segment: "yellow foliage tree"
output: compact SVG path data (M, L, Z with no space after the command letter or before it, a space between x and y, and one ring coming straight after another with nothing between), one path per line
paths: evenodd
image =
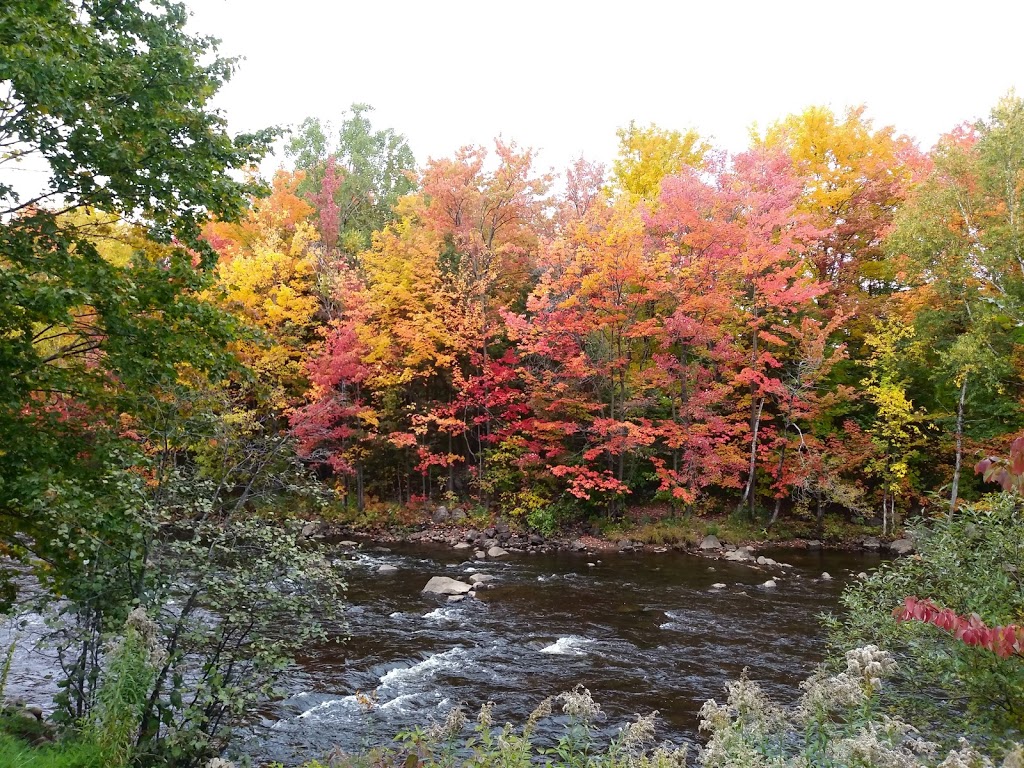
M711 147L695 130L690 129L684 132L659 128L653 123L646 127L640 127L632 120L627 127L618 129L619 151L612 168L612 187L631 196L653 201L657 197L662 179L668 176L677 174L687 166L701 168Z
M214 224L207 228L207 237L221 255L217 273L222 300L230 310L259 332L256 337L237 341L237 350L266 391L264 396L269 406L278 410L294 405L306 386L305 366L308 352L317 338L315 322L320 307L318 234L310 220L312 208L295 193L301 175L277 172L271 195L255 202L249 215L241 223L232 225Z

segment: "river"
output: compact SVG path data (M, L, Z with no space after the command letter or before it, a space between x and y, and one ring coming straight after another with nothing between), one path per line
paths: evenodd
M264 711L262 719L237 737L233 753L250 756L257 765L274 759L290 767L338 748L352 751L387 742L396 731L442 719L451 707L462 702L472 714L483 702L495 701L494 720L520 725L542 698L585 684L608 715L603 722L611 733L633 714L660 710L658 738L680 743L697 739L697 712L706 698L722 698L725 683L749 668L749 675L782 701L795 700L799 684L822 659L824 639L817 616L836 609L843 584L878 564L878 555L792 550L763 553L793 567L756 567L677 553L511 555L499 561L475 562L448 548L396 544L390 549L367 546L352 555L348 597L349 637L344 643L310 647L282 683L288 696ZM420 591L434 574L466 579L474 570L495 575L494 587L454 605ZM375 573L382 564L398 568L391 576ZM777 580L776 588L762 586L769 577ZM835 578L821 579L824 570Z

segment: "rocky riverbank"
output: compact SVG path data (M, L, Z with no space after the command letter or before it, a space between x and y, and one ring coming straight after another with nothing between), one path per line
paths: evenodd
M428 520L410 529L396 530L385 528L374 530L355 530L349 526L315 521L302 524L301 535L305 538L317 539L364 538L380 543L394 542L427 543L449 546L481 561L504 557L510 553L547 554L558 552L599 553L608 552L643 552L660 553L675 551L731 560L758 560L757 551L767 549L836 550L880 552L896 556L914 554L914 541L908 536L892 539L869 535L861 535L837 541L799 538L784 540L743 540L729 541L712 534L699 537L695 543L651 544L624 537L611 538L590 532L577 531L555 536L516 530L505 521L499 520L485 527L471 527L467 515L459 509L450 513L443 507L437 507Z

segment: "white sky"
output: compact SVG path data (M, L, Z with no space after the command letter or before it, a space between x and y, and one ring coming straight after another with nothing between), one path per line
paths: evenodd
M193 12L193 29L222 39L221 53L246 57L217 100L235 131L298 122L310 114L336 123L351 102L369 102L375 127L390 127L406 135L418 161L449 154L465 143L488 144L497 135L540 149L542 164L561 170L578 154L609 163L616 151L615 129L634 119L666 128L696 128L730 151L743 149L751 123L765 124L813 104L828 104L838 111L864 102L877 127L891 124L929 148L940 134L963 120L982 117L1011 86L1024 91L1024 3L1020 0L846 0L766 0L582 2L563 0L360 0L186 0Z

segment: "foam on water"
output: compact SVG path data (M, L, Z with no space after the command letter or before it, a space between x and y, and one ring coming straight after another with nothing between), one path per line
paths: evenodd
M586 655L585 647L592 645L595 642L591 639L573 635L559 638L556 642L540 650L540 653L555 655L559 655L582 656Z
M380 686L386 688L411 683L433 676L442 671L461 669L466 666L468 656L465 650L461 646L457 646L444 652L432 655L420 662L408 667L398 667L389 671L380 677Z
M448 606L442 606L423 615L423 618L438 621L454 621L458 620L458 612L456 608Z

